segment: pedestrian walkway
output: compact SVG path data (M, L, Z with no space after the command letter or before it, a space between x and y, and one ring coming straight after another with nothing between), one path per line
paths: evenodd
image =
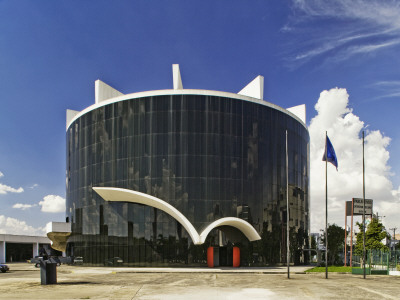
M243 273L266 274L287 274L287 266L283 267L279 266L275 267L241 267L237 268L229 267L222 267L210 268L206 267L190 268L172 268L168 267L164 268L138 267L120 267L116 268L108 267L91 267L62 265L57 269L64 271L70 270L74 273L84 274L85 273L127 273ZM39 268L35 268L34 265L27 263L14 263L12 264L8 264L11 270L16 271L32 271L39 270ZM302 274L307 270L314 266L290 266L290 273L297 274Z

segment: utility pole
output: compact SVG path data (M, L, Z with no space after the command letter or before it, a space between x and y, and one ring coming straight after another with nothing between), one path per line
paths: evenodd
M383 222L383 218L387 217L385 216L379 216L379 214L377 211L376 217L378 220L379 221Z
M365 195L365 169L364 150L364 132L363 130L362 137L362 149L363 157L362 161L363 171L363 215L362 219L363 225L363 278L366 279L366 275L365 262L366 258L365 239Z
M287 243L286 241L287 249L286 248L287 255L287 277L289 280L290 276L290 241L289 237L290 231L290 223L289 225L290 217L289 197L289 188L288 169L288 133L286 129L286 184L287 208L287 212L286 216L287 216L286 222L287 224L287 235L286 233L287 239Z

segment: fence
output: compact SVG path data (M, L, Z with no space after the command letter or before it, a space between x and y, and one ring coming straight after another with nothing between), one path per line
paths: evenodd
M379 275L378 274L388 275L390 271L397 271L399 268L398 264L400 263L400 250L393 251L371 250L367 250L366 265L365 263L366 273L367 274ZM352 274L363 274L363 266L362 262L363 258L362 256L353 256L352 263Z

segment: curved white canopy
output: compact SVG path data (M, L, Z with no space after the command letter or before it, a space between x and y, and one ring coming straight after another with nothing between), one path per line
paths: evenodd
M228 217L219 219L207 226L205 230L199 235L197 231L188 219L183 214L170 204L156 197L143 193L127 189L108 187L93 187L93 190L102 197L105 201L126 202L137 203L147 205L161 210L172 216L175 219L184 227L192 239L194 244L203 244L207 236L211 231L213 229L219 226L232 226L238 229L251 241L260 240L261 238L255 229L247 222L241 219L233 217Z
M184 227L191 237L195 244L199 244L200 237L196 230L189 220L179 211L174 207L168 203L160 199L150 195L143 193L127 189L107 187L92 187L103 199L107 201L124 202L129 202L142 204L157 208L165 212L170 215L178 221Z
M200 238L201 244L204 243L207 236L214 228L221 226L231 226L236 228L240 230L250 241L254 241L262 239L258 233L251 224L244 220L239 218L233 217L226 217L217 220L212 223L205 228L200 235Z

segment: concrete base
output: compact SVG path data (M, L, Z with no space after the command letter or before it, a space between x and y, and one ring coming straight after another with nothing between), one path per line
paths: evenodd
M51 263L46 261L42 261L41 260L40 265L41 285L56 284L57 282L57 264L55 263Z

